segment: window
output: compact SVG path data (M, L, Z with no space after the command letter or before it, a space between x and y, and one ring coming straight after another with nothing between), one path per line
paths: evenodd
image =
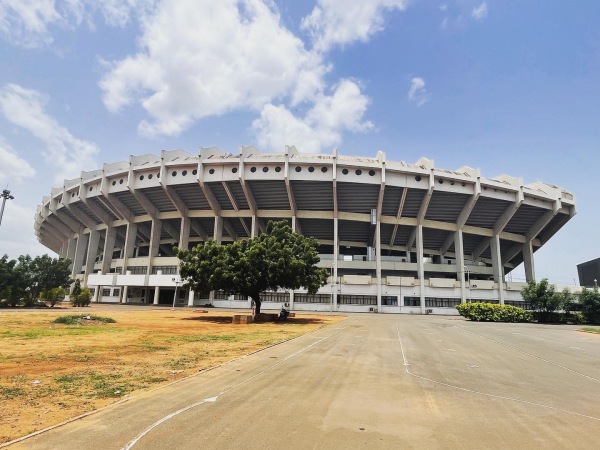
M404 297L404 306L420 306L420 297L410 297L406 296L408 297Z
M504 305L509 305L522 308L526 310L531 310L533 309L530 303L529 303L522 301L508 301L508 300L504 302L506 304Z
M146 274L147 272L147 266L128 266L126 270L126 271L130 271L132 275L141 274Z
M234 300L239 301L246 301L248 300L248 296L243 295L239 294L235 294L234 296Z
M263 292L265 293L261 293L261 300L264 302L289 302L290 298L290 296L288 292Z
M346 305L377 305L377 296L363 295L338 295L338 303Z
M106 288L102 289L102 295L103 297L107 297L110 296L110 289L104 289Z
M294 295L294 302L299 303L323 303L327 304L331 303L331 295L323 294L315 294L311 295L309 294L299 293Z
M459 299L444 298L440 298L426 297L425 302L426 307L454 307L459 304L460 304L461 300Z
M120 294L120 289L113 289L113 296L118 297Z
M159 270L161 271L163 275L168 275L177 274L177 266L153 266L152 269L152 274L157 274Z
M215 291L214 294L214 299L217 300L226 300L230 297L223 291Z
M389 306L396 306L398 305L398 301L396 296L382 296L382 305Z

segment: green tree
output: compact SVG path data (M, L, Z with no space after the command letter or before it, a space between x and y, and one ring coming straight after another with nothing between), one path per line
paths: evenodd
M55 304L63 300L66 294L65 288L61 286L55 287L46 291L42 293L44 299L49 303L52 308Z
M72 287L71 292L69 296L72 306L79 306L79 295L81 294L82 290L81 286L80 281L78 278L74 283Z
M600 324L600 293L597 287L593 289L588 289L584 288L579 296L579 302L581 305L582 312L587 323L596 324Z
M563 304L563 294L555 292L555 286L550 284L546 278L537 283L533 280L529 282L521 291L522 298L527 302L531 304L533 310L538 311L538 321L545 322L549 321L555 312L562 308Z
M186 285L197 291L222 290L228 294L243 294L255 301L257 315L261 309L261 292L282 289L298 289L304 286L312 295L327 282L328 270L315 266L320 260L317 250L318 242L313 238L294 233L286 221L269 221L266 232L254 238L239 240L229 244L221 245L212 240L188 250L175 249L180 262L180 274Z
M60 287L67 288L71 282L70 275L71 275L70 264L70 260L62 258L52 258L46 254L35 258L31 262L30 267L31 275L33 283L30 290L33 299L37 298L40 292L47 292L54 288Z
M90 305L92 297L92 293L87 287L83 287L85 288L82 288L80 293L78 296L78 306L82 306L85 307Z

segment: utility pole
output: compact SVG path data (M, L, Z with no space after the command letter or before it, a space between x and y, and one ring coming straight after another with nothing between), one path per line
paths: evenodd
M8 199L12 200L13 198L14 200L14 196L10 195L10 190L6 189L4 189L1 194L2 200L2 204L0 210L0 223L1 225L4 210L6 201Z

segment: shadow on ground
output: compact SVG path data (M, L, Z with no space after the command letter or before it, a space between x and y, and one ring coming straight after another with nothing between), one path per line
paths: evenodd
M206 322L220 324L232 324L232 316L198 316L196 317L186 317L180 320ZM258 325L269 323L284 324L282 323L297 324L319 324L324 323L322 319L316 318L304 317L300 318L294 317L296 318L290 318L285 322L265 322L255 323Z

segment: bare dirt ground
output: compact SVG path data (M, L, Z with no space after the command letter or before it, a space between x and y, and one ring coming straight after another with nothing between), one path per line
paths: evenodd
M202 312L190 309L168 310L118 310L94 306L90 308L35 310L29 311L0 311L0 444L120 400L137 392L166 384L267 346L292 338L343 319L339 316L317 315L298 315L286 323L271 323L244 325L231 324L233 312L216 311ZM91 314L113 318L117 323L107 324L91 321L79 325L65 325L52 323L56 317L67 314Z

